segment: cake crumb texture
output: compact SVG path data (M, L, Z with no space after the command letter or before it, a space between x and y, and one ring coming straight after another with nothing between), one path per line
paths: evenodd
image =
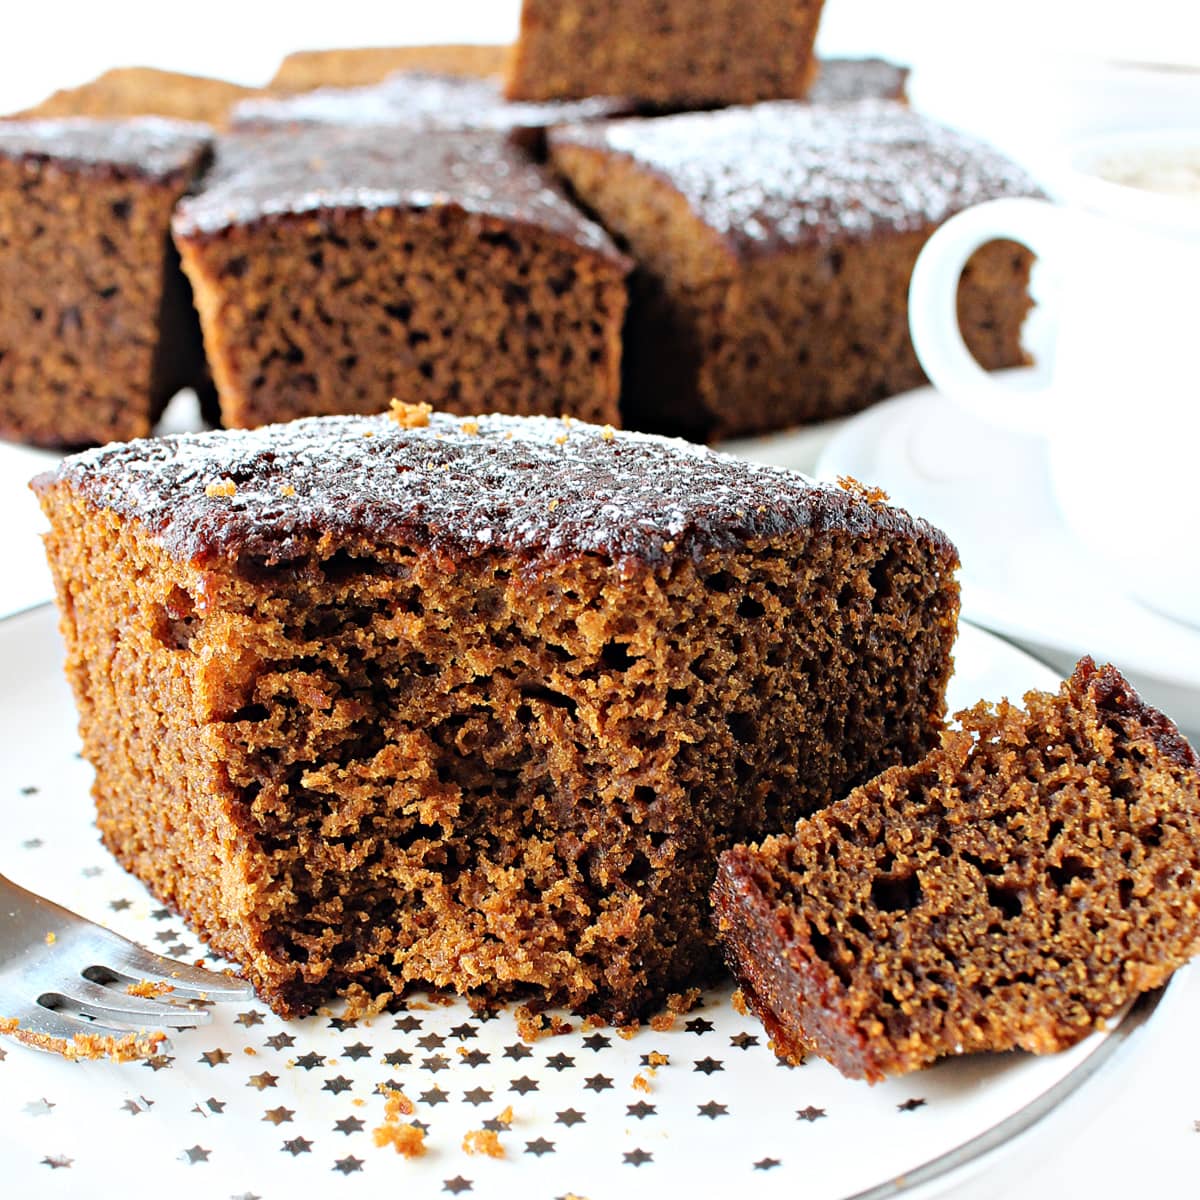
M1139 993L1161 985L1200 948L1200 831L1200 761L1171 721L1142 702L1117 669L1084 658L1057 694L1029 692L1023 710L1003 701L958 713L961 726L916 766L892 768L786 834L723 855L713 903L732 967L746 1002L763 1021L780 1057L799 1062L807 1050L826 1058L848 1076L874 1081L920 1068L945 1055L1020 1048L1037 1054L1058 1051L1078 1042Z
M95 766L99 831L117 857L243 970L278 1013L301 1015L342 994L377 996L432 985L480 999L565 1007L626 1024L663 1006L685 1012L720 962L707 902L718 854L737 842L785 829L890 764L917 759L938 737L957 615L956 553L941 533L897 509L682 442L553 419L481 415L467 434L460 419L435 412L424 427L403 428L388 416L315 418L282 426L155 439L79 454L38 480L87 759ZM205 494L216 471L237 484L229 498Z

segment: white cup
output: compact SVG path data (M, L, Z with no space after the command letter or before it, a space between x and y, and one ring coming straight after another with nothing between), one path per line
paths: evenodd
M1133 594L1166 615L1200 627L1200 274L1200 187L1188 196L1112 181L1123 169L1200 164L1200 129L1089 138L1070 147L1067 169L1054 181L1063 205L1032 199L1001 199L964 211L939 228L924 247L913 272L909 299L912 340L923 368L938 391L989 424L1045 437L1056 500L1072 532L1097 554L1096 586ZM954 298L962 268L975 249L999 237L1020 242L1037 254L1039 275L1052 286L1054 332L1048 381L1036 390L1016 389L983 371L968 351L958 328Z

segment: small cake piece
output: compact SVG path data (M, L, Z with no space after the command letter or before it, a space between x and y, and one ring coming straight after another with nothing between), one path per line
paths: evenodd
M910 69L880 58L824 58L818 60L818 75L804 98L810 103L820 105L840 104L872 99L907 103L907 87Z
M536 159L545 158L545 131L552 126L629 115L634 111L629 101L600 97L574 102L523 103L506 101L497 81L418 72L398 72L379 84L352 88L323 88L293 96L250 99L233 108L230 125L240 130L329 125L356 127L401 127L434 131L489 131L509 135Z
M924 382L908 333L907 290L918 251L936 227L959 210L993 197L1038 194L1026 173L992 149L894 103L864 101L833 106L780 102L713 112L565 127L550 132L551 158L579 197L637 261L626 344L625 420L632 426L708 438L762 432L845 414ZM985 368L1025 363L1019 332L1028 309L1029 251L1012 243L993 243L971 258L959 291L959 316L967 343Z
M432 44L423 45L295 51L283 60L267 88L272 94L292 94L325 87L353 87L378 83L396 71L421 71L454 76L479 78L502 75L511 50L507 45L481 44Z
M316 418L279 426L141 441L77 455L34 483L52 529L47 539L103 839L116 856L244 972L280 1014L302 1014L335 995L374 996L424 982L489 999L519 996L601 1013L624 1024L716 972L720 959L706 901L720 851L783 828L891 764L918 759L938 737L958 606L955 550L931 527L864 495L668 440L559 419L494 416L460 419L397 407L396 416Z
M198 324L169 234L170 212L209 158L210 130L202 125L150 118L111 120L74 119L0 122L0 436L46 446L76 446L147 435L169 398L183 386L202 387L206 376Z
M700 107L804 96L814 74L813 47L823 0L710 0L665 4L658 0L523 0L519 36L509 63L506 88L509 98L530 100L575 99L598 95L627 96L662 107Z
M34 107L14 115L18 119L73 116L109 117L152 115L222 125L233 104L259 93L259 89L242 86L225 80L166 71L148 67L112 68L85 84L57 91Z
M224 138L203 191L180 204L173 231L195 293L225 426L246 427L308 415L381 411L393 397L465 414L490 411L571 416L619 425L620 356L628 264L603 231L580 214L546 173L500 135L392 129L314 127Z
M914 766L891 769L785 835L754 847L739 846L722 856L713 902L730 964L747 1001L765 1024L779 1056L798 1061L807 1050L826 1058L847 1076L874 1080L920 1068L945 1055L1014 1049L1047 1054L1073 1045L1140 992L1159 986L1200 948L1200 761L1171 721L1142 702L1117 669L1083 659L1058 694L1029 692L1023 711L1004 702L959 713L962 729L944 735L942 746Z

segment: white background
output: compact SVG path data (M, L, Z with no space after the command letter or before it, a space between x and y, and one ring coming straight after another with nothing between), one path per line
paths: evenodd
M0 113L34 103L56 88L80 83L111 66L139 64L220 76L251 84L265 83L283 54L295 49L431 41L508 41L515 34L518 0L392 0L386 2L258 3L211 0L207 3L21 3L8 3L0 25ZM1005 140L1014 128L1030 131L1053 126L1058 117L1045 85L1100 60L1172 63L1200 69L1200 4L1193 0L1006 0L828 0L819 46L826 53L879 53L913 64L938 84L927 89L939 114ZM1022 1140L962 1194L1048 1198L1200 1195L1200 1136L1191 1125L1200 1115L1200 1033L1192 1015L1200 1010L1199 972L1175 1002L1100 1080ZM1175 104L1174 118L1200 125L1200 109Z
M225 77L249 84L265 83L282 54L296 49L432 41L509 41L516 29L519 0L328 0L292 3L221 0L183 4L166 0L115 0L111 3L41 0L9 1L0 7L0 112L32 104L52 89L78 83L113 65L148 65ZM1003 103L1019 106L1024 102L1026 69L1030 58L1098 58L1200 64L1200 5L1190 0L827 0L820 38L825 52L880 52L914 64L957 65L981 74Z

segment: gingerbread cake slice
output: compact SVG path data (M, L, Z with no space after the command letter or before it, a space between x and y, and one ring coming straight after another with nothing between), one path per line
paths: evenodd
M361 87L327 87L292 96L247 99L232 110L230 122L235 129L247 130L329 125L379 128L378 138L390 127L435 131L488 131L508 135L535 158L544 159L546 130L557 125L630 115L636 110L630 101L600 96L573 102L514 102L505 99L497 80L410 71L395 73L380 83Z
M939 735L958 606L955 551L938 531L870 497L672 441L559 419L498 416L459 419L397 404L395 416L314 418L280 426L158 439L85 452L34 482L51 527L47 542L103 839L118 859L244 971L277 1012L297 1015L340 993L379 995L423 982L486 998L530 997L627 1020L716 971L720 963L707 900L721 850L784 828L887 767L921 757Z
M625 417L632 426L707 438L756 433L846 414L924 382L908 333L907 290L917 253L935 228L957 211L993 197L1037 194L1033 179L997 151L895 103L867 100L856 103L813 105L784 102L651 119L632 119L561 128L550 133L551 158L581 200L637 260L626 343ZM992 243L971 258L959 289L959 316L966 341L985 368L1022 364L1021 326L1030 306L1027 285L1032 256L1015 243Z
M46 446L78 446L147 435L169 398L183 386L203 388L206 375L198 323L169 233L172 208L193 183L210 155L210 130L203 125L150 118L117 120L73 119L0 122L0 436Z
M695 108L804 96L814 74L812 49L824 0L681 0L667 5L658 0L523 0L518 40L508 63L506 89L510 98L528 100L577 99L598 95L627 96L665 108Z
M349 88L377 83L398 71L419 71L470 78L498 76L504 72L510 51L509 45L482 44L438 44L311 50L293 52L285 57L267 86L267 90L274 94L293 94L326 87Z
M808 1051L826 1058L846 1075L875 1081L925 1066L941 1056L1018 1048L1045 1054L1073 1045L1140 992L1159 986L1200 948L1200 761L1172 722L1142 702L1117 669L1083 659L1057 694L1029 692L1023 711L1004 702L959 713L961 727L918 764L889 770L784 835L723 854L712 899L731 968L782 1057L797 1061Z
M465 414L487 411L570 416L618 425L621 342L629 264L601 228L582 216L543 169L499 133L431 133L419 130L321 126L225 137L203 189L178 206L173 233L194 290L225 426L247 427L312 415L379 412L394 398Z

